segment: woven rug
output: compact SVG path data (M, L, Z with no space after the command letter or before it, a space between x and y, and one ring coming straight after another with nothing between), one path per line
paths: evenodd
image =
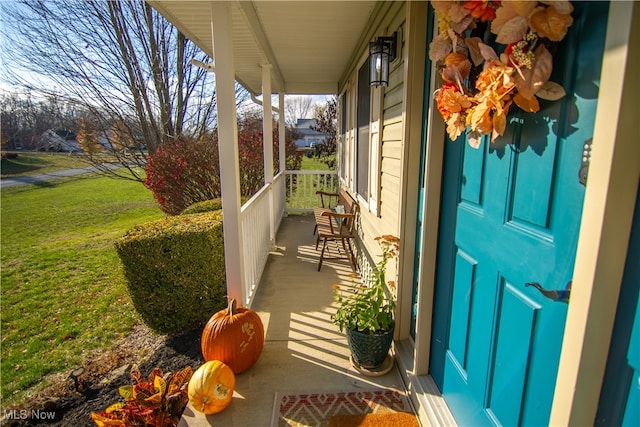
M349 425L344 423L345 420L353 420L358 417L348 417L353 415L376 414L391 414L401 412L411 413L412 409L405 395L399 391L378 389L374 390L348 392L292 394L276 393L271 423L271 427L328 427L332 425ZM350 425L360 425L357 422Z

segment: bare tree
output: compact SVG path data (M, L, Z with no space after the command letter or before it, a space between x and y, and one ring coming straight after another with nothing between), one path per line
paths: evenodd
M18 2L0 2L4 43L2 74L5 80L39 94L56 95L75 105L97 123L98 130L108 134L115 125L121 131L117 139L125 135L133 140L125 151L112 146L110 152L125 168L117 169L102 168L104 172L139 181L144 179L140 167L144 167L149 152L153 152L165 141L181 135L198 138L214 128L216 121L214 80L205 69L191 65L192 58L207 63L207 56L143 0L117 1L92 1L30 0ZM246 93L237 86L239 100L246 99Z
M297 119L302 118L310 118L313 113L313 99L309 96L288 96L285 105L285 125L291 127L295 126Z
M37 143L41 134L48 129L72 129L76 126L78 119L78 112L72 106L55 96L49 96L44 99L35 99L29 93L19 92L8 92L0 96L0 129L4 148L10 149L21 147L33 149L37 148Z
M15 94L5 94L0 97L0 125L2 147L8 149L15 148L14 145L22 143L26 136L26 128L29 127L29 115L28 100L21 99Z

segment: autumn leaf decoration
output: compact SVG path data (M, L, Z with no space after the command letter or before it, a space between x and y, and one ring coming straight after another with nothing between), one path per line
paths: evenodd
M492 142L506 130L507 116L512 104L527 112L537 112L540 108L538 98L553 101L560 99L566 94L562 86L549 80L553 67L553 58L546 46L562 40L573 22L573 7L569 1L501 1L473 0L469 1L433 1L432 5L437 13L439 32L429 46L429 58L440 65L443 86L435 92L437 108L446 123L448 136L454 140L466 131L470 145L477 149L482 135L491 135ZM499 55L479 37L475 36L476 30L485 26L494 35L497 43L505 45L504 51ZM469 80L473 81L471 87L464 84ZM483 66L479 74L472 71Z

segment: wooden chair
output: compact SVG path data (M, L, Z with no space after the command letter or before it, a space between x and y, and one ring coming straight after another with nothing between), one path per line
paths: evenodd
M353 271L357 271L357 264L355 255L351 244L351 240L355 235L355 225L359 208L357 202L343 188L337 193L330 193L319 191L315 193L320 195L321 207L314 207L315 227L313 233L317 235L316 244L316 251L322 240L322 248L318 268L319 272L321 268L324 259L349 259L351 263ZM333 241L340 244L345 254L344 256L329 257L325 256L328 241Z

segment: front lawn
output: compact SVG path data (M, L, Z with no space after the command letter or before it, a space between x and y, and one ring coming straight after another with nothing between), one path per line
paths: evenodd
M17 154L17 158L2 157L0 167L2 178L8 177L25 176L25 175L47 173L54 171L66 169L83 168L89 166L87 159L83 156L66 153L50 153L22 152Z
M4 408L23 401L32 393L50 384L57 374L64 378L90 355L107 351L115 341L127 335L140 320L128 296L121 266L113 245L114 241L134 225L164 217L150 193L141 183L91 175L61 179L39 186L29 185L5 189L1 191L1 297L0 306L1 340L0 352L2 377L0 391ZM83 166L74 156L30 153L18 157L25 170L7 169L13 173L34 173ZM327 169L324 164L305 157L302 169ZM6 163L3 159L3 177Z
M150 192L141 183L88 175L79 178L56 180L41 188L32 185L3 189L1 193L1 325L1 361L2 379L1 390L3 406L19 402L31 391L44 387L54 373L65 373L64 377L89 355L109 348L115 339L125 336L139 320L126 291L125 283L113 242L134 225L163 217Z
M303 159L302 164L300 168L302 170L326 170L330 168L325 163L320 160L316 158L310 158L306 156L303 156Z

